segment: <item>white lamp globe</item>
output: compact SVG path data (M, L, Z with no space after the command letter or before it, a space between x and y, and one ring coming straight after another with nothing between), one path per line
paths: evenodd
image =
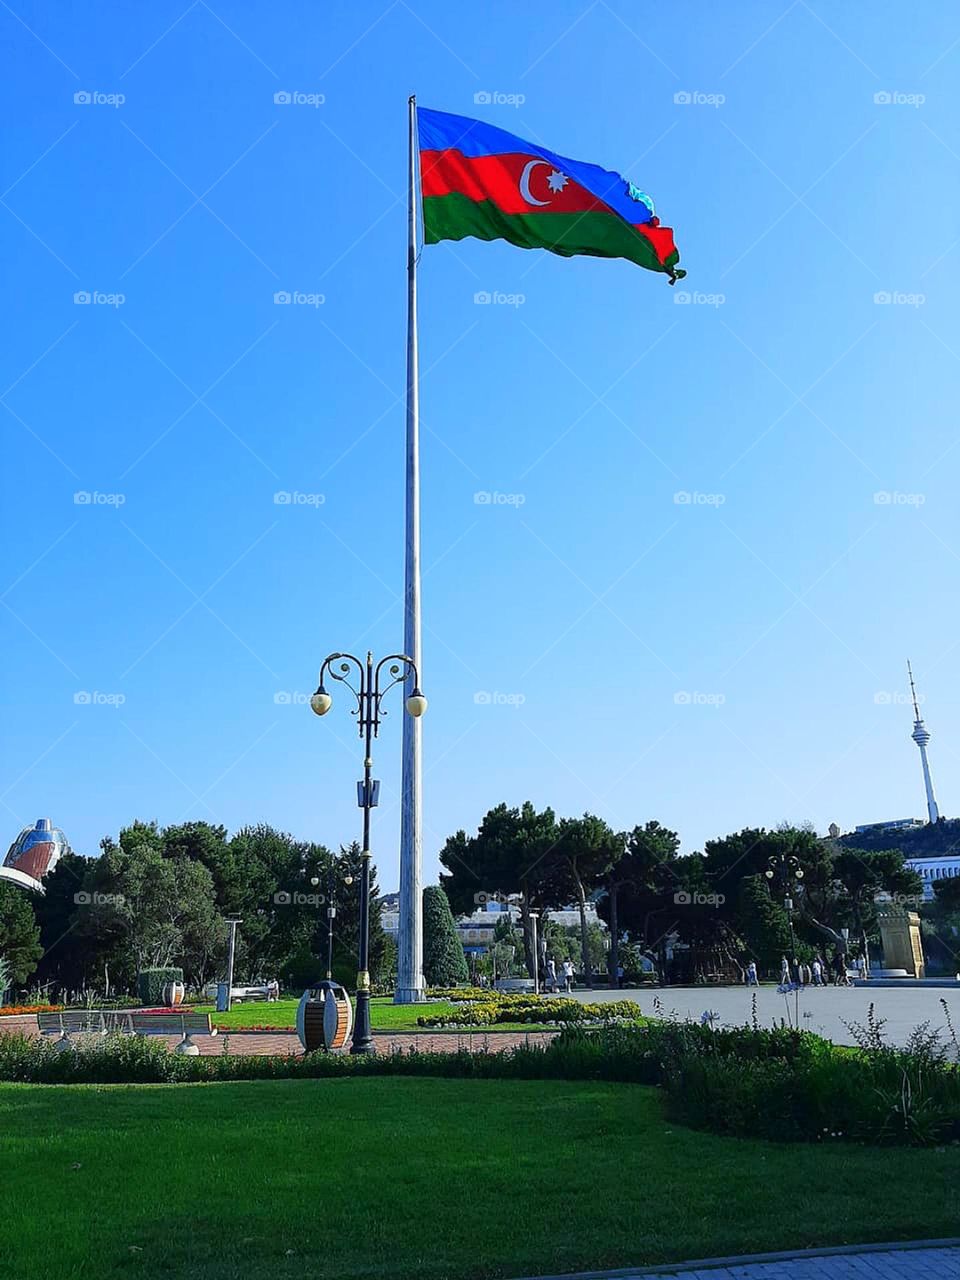
M311 709L319 716L323 716L328 712L332 705L332 697L324 690L320 688L311 696L310 703Z
M412 717L417 718L421 717L425 712L429 702L418 688L406 699L406 710Z

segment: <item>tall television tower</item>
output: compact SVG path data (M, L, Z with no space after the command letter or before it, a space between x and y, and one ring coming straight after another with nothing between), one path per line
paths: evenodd
M939 818L939 812L934 793L926 749L930 739L930 735L920 715L912 672L911 664L908 659L908 672L915 715L914 728L911 736L919 749L921 757L929 823L936 823Z

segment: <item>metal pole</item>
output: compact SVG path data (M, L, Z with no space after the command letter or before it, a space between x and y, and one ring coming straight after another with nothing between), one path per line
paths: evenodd
M334 894L335 890L333 869L331 865L328 882L328 896L326 912L327 918L327 954L326 977L327 981L332 981L333 935L334 920L336 915L336 909L334 905Z
M418 152L416 106L415 96L410 96L409 105L407 375L406 398L406 462L404 651L412 660L422 682L420 538L419 411L416 262L417 217L416 160ZM417 1003L425 998L422 964L422 727L419 718L403 717L398 976L395 1003Z
M227 1012L232 1008L232 993L234 978L234 973L236 938L236 929L241 920L237 919L232 919L227 922L229 926L229 934L227 968L226 980L227 984Z
M530 916L532 924L533 966L534 994L539 995L540 991L539 976L538 926L538 912L531 912Z
M360 889L360 908L356 1010L351 1045L351 1054L373 1053L375 1048L371 1032L369 958L369 906L371 853L370 846L370 812L372 797L372 732L377 711L376 702L379 693L374 689L372 654L367 652L365 683L361 683L361 715L364 732L365 752L364 766L362 863Z

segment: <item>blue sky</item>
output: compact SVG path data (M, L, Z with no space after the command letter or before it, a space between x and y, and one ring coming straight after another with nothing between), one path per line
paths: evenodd
M562 258L474 241L425 248L420 267L422 358L426 879L445 836L502 800L598 812L620 828L654 817L680 831L685 849L746 824L857 822L923 814L923 791L904 693L910 655L925 702L941 811L955 815L960 733L958 680L958 271L960 10L948 3L771 3L642 5L615 0L485 5L483 20L445 2L100 4L68 8L13 0L0 13L10 72L0 87L6 128L0 232L7 279L2 350L4 641L3 816L9 839L40 814L54 818L82 853L135 817L273 823L331 844L354 838L360 755L344 698L321 723L303 703L329 650L394 651L401 642L406 100L490 121L566 154L619 170L654 197L690 275L678 288L625 262ZM384 795L373 842L383 887L397 886L399 700L377 750ZM281 290L310 299L278 306Z

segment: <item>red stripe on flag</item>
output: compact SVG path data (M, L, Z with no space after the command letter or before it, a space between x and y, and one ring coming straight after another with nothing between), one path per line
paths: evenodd
M421 182L423 198L459 193L475 201L491 200L504 214L594 212L606 212L616 217L607 205L568 177L560 190L551 190L550 179L558 187L563 176L551 163L529 154L502 154L469 158L454 149L439 151L421 150Z

